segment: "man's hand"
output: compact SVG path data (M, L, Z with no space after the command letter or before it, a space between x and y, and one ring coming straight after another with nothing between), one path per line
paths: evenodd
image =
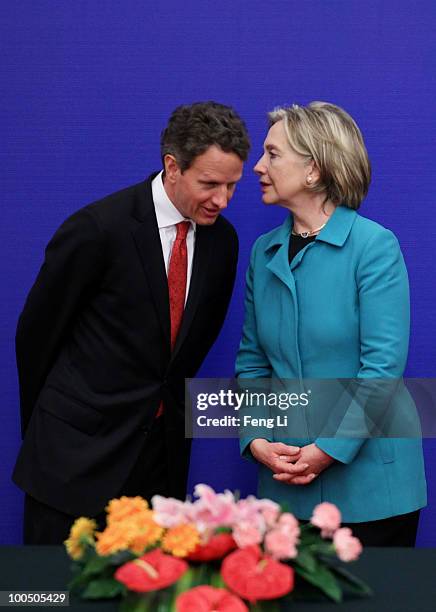
M273 443L260 438L252 441L250 445L250 449L252 454L255 459L266 466L274 472L274 475L279 474L288 478L298 476L304 472L309 468L309 464L304 461L300 461L301 455L301 450L299 447L287 445L279 442Z
M300 448L300 455L294 466L294 469L304 465L308 467L296 475L291 475L285 471L280 473L276 472L272 478L285 483L295 485L304 485L309 483L324 470L332 464L335 460L313 443Z

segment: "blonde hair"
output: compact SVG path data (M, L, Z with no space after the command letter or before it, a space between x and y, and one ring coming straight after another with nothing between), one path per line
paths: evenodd
M313 160L320 174L319 180L307 187L312 191L325 193L327 198L335 205L344 205L356 210L367 193L371 178L371 167L361 132L351 116L341 108L333 104L316 101L305 107L294 104L289 107L278 107L268 114L270 126L282 120L290 146L296 153Z

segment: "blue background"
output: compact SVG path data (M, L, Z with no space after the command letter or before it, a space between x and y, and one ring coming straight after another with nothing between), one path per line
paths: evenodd
M160 166L159 137L169 115L178 104L210 99L233 105L246 121L254 146L242 180L225 215L235 224L241 240L239 275L225 328L200 372L202 376L231 376L243 319L244 275L252 242L260 234L281 223L286 211L263 207L252 167L259 155L266 130L266 112L276 105L324 100L343 106L356 120L364 133L373 169L373 183L360 212L392 229L400 240L411 278L412 328L407 376L419 377L435 376L435 282L434 165L436 77L436 6L433 1L289 0L220 0L169 0L157 3L135 0L51 1L23 0L4 4L0 28L2 94L0 111L2 224L0 265L2 286L0 387L2 391L0 544L20 542L22 493L9 482L19 443L18 395L13 342L17 317L41 263L44 246L63 219L78 208L113 191L139 181ZM239 488L244 495L255 490L255 468L239 459L236 441L195 441L190 476L191 485L203 481L219 488ZM436 457L436 445L431 440L425 442L430 504L421 517L419 544L436 546L436 477L432 470Z

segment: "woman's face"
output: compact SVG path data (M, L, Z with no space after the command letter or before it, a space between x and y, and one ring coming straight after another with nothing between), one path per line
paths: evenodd
M298 154L290 148L282 121L278 121L270 129L264 142L264 153L254 167L254 171L259 177L262 193L262 199L265 204L275 204L292 205L297 197L307 190L307 178L313 168L306 158Z

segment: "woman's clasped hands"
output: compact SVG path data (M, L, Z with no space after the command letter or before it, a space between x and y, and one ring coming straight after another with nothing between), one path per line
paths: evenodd
M302 447L292 446L279 442L270 442L265 439L258 438L252 441L250 445L250 449L254 458L268 467L273 473L273 478L286 484L299 485L305 485L309 484L324 470L334 462L333 458L323 451L313 443Z

